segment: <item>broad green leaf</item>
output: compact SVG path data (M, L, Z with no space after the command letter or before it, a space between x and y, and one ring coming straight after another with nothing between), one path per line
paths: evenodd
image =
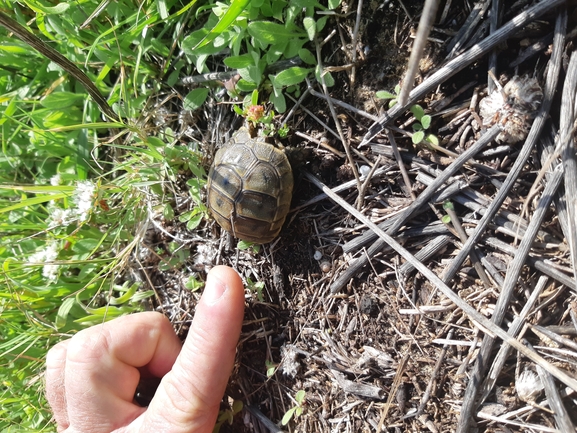
M207 98L209 93L209 89L204 87L201 87L194 89L185 96L183 103L183 108L186 110L194 111L204 104Z
M321 83L323 78L325 83L327 87L331 87L334 86L334 79L330 73L331 72L324 71L322 75L322 79L320 74L320 72L319 74L320 69L317 64L317 66L315 70L315 78Z
M329 16L323 16L317 20L316 26L316 30L317 34L321 32L325 27Z
M255 82L248 81L242 78L237 82L236 87L236 89L240 92L245 92L247 93L252 91L258 87Z
M295 400L301 405L305 399L306 393L304 390L300 390L296 393L295 398Z
M410 110L417 119L418 120L420 121L422 117L423 117L425 113L423 108L419 105L413 105L410 109Z
M314 65L316 64L316 59L315 57L310 50L303 48L301 48L298 53L299 57L303 62L307 64Z
M284 113L286 110L286 101L285 97L280 89L274 88L273 94L272 92L269 99L271 103L272 102L275 107L276 111L280 113Z
M271 78L271 82L273 82L275 87L286 87L297 84L303 82L312 69L297 67L292 67L282 71L275 76Z
M252 65L245 68L242 68L238 70L239 75L248 82L252 82L258 86L262 79L262 74L260 70L257 66Z
M383 91L377 91L375 94L376 97L380 99L393 99L398 97L398 95L392 93L385 90Z
M438 137L432 134L427 134L425 138L425 140L433 145L439 146L440 144Z
M287 40L301 38L306 34L302 31L293 31L288 29L283 25L267 21L254 21L248 24L248 30L249 34L259 41L265 44L273 44L282 42Z
M418 144L422 142L425 136L425 132L423 130L415 132L412 136L412 141L414 144Z
M312 41L314 40L316 33L316 24L315 20L311 17L305 17L303 20L303 24L304 28L307 33L309 40Z
M337 8L340 4L341 0L328 0L328 8L329 10L333 10Z
M187 223L186 225L187 229L192 231L193 230L198 227L203 218L203 214L201 213L199 213L191 218Z
M430 127L432 119L430 115L423 115L420 120L421 123L424 129L428 129Z
M213 46L210 44L205 44L201 47L197 47L201 41L209 35L209 32L203 28L193 32L184 38L182 44L182 48L185 54L196 60L197 71L202 72L204 68L204 63L206 59L201 57L207 55L219 53L223 48Z
M294 408L289 409L284 415L281 421L281 423L283 426L287 424L291 420L296 409L296 407L292 407Z
M254 60L250 54L245 54L237 56L232 56L224 59L225 65L232 69L239 69L247 67L254 64Z

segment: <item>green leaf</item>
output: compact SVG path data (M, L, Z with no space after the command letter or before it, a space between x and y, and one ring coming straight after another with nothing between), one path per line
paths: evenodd
M26 3L28 7L37 12L41 12L48 15L53 14L61 14L65 12L70 6L67 2L59 2L56 6L50 7L39 4L39 2L32 2L28 1L24 3Z
M239 17L250 2L250 0L232 0L230 6L220 18L217 24L209 31L207 35L192 48L192 52L207 45L230 28L232 23Z
M424 129L428 129L430 127L432 119L430 115L425 115L421 117L420 121Z
M448 215L444 215L442 218L442 222L445 224L450 224L451 222L451 217Z
M340 4L341 0L328 0L328 8L329 10L333 10L337 8Z
M157 9L161 18L164 20L168 18L169 14L167 5L166 0L159 0L155 3L157 4Z
M186 281L184 285L186 286L184 287L194 292L198 290L204 286L204 282L203 282L192 276L190 276Z
M301 405L305 399L306 393L304 390L300 390L296 393L295 398L295 400Z
M287 87L293 85L298 84L304 81L307 76L312 70L308 68L295 67L291 67L278 73L273 79L271 76L271 81L273 82L275 87Z
M194 216L188 221L186 226L188 230L192 230L191 231L198 227L203 218L203 214L201 213L198 214Z
M55 323L56 328L59 329L63 328L66 324L69 312L77 301L74 297L64 299L64 300L60 306L57 313Z
M120 305L130 301L133 296L137 291L139 287L139 283L135 283L131 285L131 286L124 294L117 298L112 297L110 300L110 304L113 305Z
M433 145L438 146L440 145L440 141L439 141L438 137L432 134L427 134L425 138L425 140Z
M250 247L254 245L254 243L246 241L242 241L242 240L238 242L237 247L240 250L246 250L250 248Z
M443 209L446 210L454 210L454 206L452 202L450 201L446 201L443 205Z
M294 413L296 409L296 407L293 407L286 412L281 421L281 423L283 426L289 423L292 418Z
M243 410L243 402L240 400L234 400L232 406L232 411L235 415L236 414Z
M422 142L423 141L425 136L425 132L423 130L415 132L412 136L412 141L414 144L418 144Z
M317 34L322 32L322 31L326 25L329 16L323 16L317 20L316 26L316 30Z
M303 24L304 28L307 33L309 40L312 41L314 40L316 33L316 24L315 20L311 17L305 17L303 20Z
M257 87L256 83L252 82L246 80L241 78L237 83L236 86L237 91L241 92L245 92L247 93L252 91Z
M258 105L258 103L259 95L258 90L255 89L252 93L251 95L250 102L252 106L254 106Z
M409 109L420 122L421 118L425 115L424 109L419 105L414 105Z
M276 92L271 93L269 100L274 105L276 110L280 113L284 113L286 110L286 100L284 96L280 90L278 93Z
M300 8L316 8L320 10L326 10L326 7L319 3L318 1L314 0L291 0L291 5Z
M306 34L303 32L293 31L288 29L283 25L267 21L254 21L249 23L247 29L250 35L259 41L264 44L270 44L270 45L292 39L297 39L302 37Z
M254 64L254 60L250 54L245 54L237 56L232 56L224 59L225 65L232 69L239 69L247 67Z
M327 87L331 87L334 86L334 79L330 73L331 72L324 71L323 74L324 81ZM321 80L320 69L317 64L317 66L315 70L315 77L317 81L322 82Z
M260 70L257 66L252 65L245 68L238 69L238 72L241 77L248 82L253 83L258 86L262 79L262 74Z
M398 95L392 93L385 90L381 91L377 91L375 94L376 97L380 99L393 99L398 97Z
M193 111L197 109L204 104L208 96L209 90L208 88L200 87L202 88L197 88L188 93L184 99L183 104L184 109Z
M310 50L303 48L301 48L298 53L299 57L303 62L307 64L314 65L316 64L316 59L315 57Z
M77 93L67 92L55 92L57 93L52 93L41 100L40 103L43 107L51 109L63 109L78 104L78 102L84 99L86 95Z

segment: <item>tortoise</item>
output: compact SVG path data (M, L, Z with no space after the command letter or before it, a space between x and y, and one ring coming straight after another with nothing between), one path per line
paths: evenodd
M288 159L284 152L259 139L253 139L247 128L240 128L225 146L218 150L208 176L208 206L217 222L222 228L241 240L262 244L270 242L278 236L288 213L292 197L293 183L293 173Z

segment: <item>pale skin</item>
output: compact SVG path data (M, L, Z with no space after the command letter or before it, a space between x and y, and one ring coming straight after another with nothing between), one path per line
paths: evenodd
M184 345L180 342L167 318L160 313L148 312L125 316L82 331L70 339L54 346L48 353L46 364L46 394L60 432L73 433L122 433L134 432L199 433L212 432L227 382L232 370L244 312L244 291L241 279L235 271L225 266L218 266L210 270L202 297L197 307L189 333ZM141 407L133 401L135 391L141 376L141 372L163 378L148 408Z

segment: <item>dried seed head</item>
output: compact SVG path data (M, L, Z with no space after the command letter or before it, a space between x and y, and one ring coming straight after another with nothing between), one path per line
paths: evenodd
M332 268L332 264L330 260L326 259L325 259L320 262L320 267L323 273L328 273L330 272Z
M482 99L479 105L479 113L483 120L483 125L489 127L497 124L501 125L503 129L497 138L498 141L511 143L512 144L525 139L531 126L531 121L536 117L537 111L543 99L543 92L537 80L527 76L521 77L515 76L502 88L497 89L489 95Z
M298 357L298 352L295 346L290 344L286 344L281 347L281 355L282 359L281 364L281 370L283 374L292 378L295 378L299 371L301 367Z
M538 375L534 372L530 370L524 370L519 376L516 381L515 386L517 393L518 397L523 401L528 402L534 402L539 395L543 389L543 385Z

